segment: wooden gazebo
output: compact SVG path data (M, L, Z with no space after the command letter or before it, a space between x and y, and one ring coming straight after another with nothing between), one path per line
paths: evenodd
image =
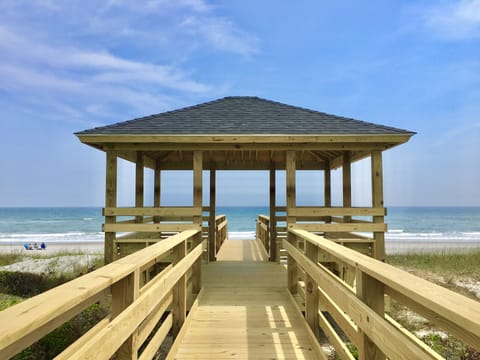
M202 226L204 213L208 212L209 260L215 260L217 250L214 227L215 221L215 170L268 170L270 174L270 194L269 251L271 261L278 260L277 238L278 210L283 210L287 228L300 228L325 235L335 241L348 245L382 260L384 256L385 211L383 202L382 157L383 151L408 141L413 132L324 113L254 97L226 97L214 101L76 133L81 142L106 152L106 200L104 212L105 218L105 260L109 262L159 240L163 235ZM193 202L191 207L165 207L160 204L160 172L170 170L193 170ZM322 170L324 174L324 203L314 207L296 207L295 170ZM351 163L371 157L372 207L352 207L351 192ZM117 158L128 160L136 164L135 208L117 208ZM343 207L331 207L331 169L342 168ZM154 170L154 207L144 207L144 167ZM286 170L286 207L278 207L275 203L276 170ZM202 204L202 170L210 171L210 201L207 207ZM129 220L117 221L117 217L132 216Z

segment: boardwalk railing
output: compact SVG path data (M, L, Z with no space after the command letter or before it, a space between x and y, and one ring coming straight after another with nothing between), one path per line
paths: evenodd
M256 226L256 239L260 241L263 245L268 255L269 253L270 255L270 219L268 216L264 215L259 215L257 219Z
M216 248L216 252L217 254L224 242L228 237L228 221L226 217L226 215L218 215L215 219L215 236L216 242L215 240Z
M480 349L480 303L472 300L394 267L359 253L302 229L288 229L288 239L283 245L288 253L288 289L305 310L305 318L314 332L321 329L335 348L338 356L342 359L354 359L345 343L345 336L357 347L361 359L442 359L439 355L385 313L384 296L385 294L429 320L452 335L477 349ZM329 262L338 265L333 269L322 264ZM336 332L339 327L344 334Z
M178 332L185 320L188 303L201 291L201 257L204 245L200 237L200 229L183 231L151 246L109 264L97 270L0 312L0 359L7 359L32 344L93 304L102 299L111 299L111 314L101 321L59 355L58 359L108 359L116 354L118 359L152 359L170 329L174 335ZM170 265L159 272L155 270L157 259L164 257L166 253L172 253L173 257Z

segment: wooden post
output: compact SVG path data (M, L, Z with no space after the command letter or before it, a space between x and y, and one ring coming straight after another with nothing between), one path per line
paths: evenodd
M176 337L182 327L184 323L186 318L187 296L187 286L186 275L182 275L172 290L172 312L173 320L172 331L174 338ZM187 250L187 244L185 240L173 249L173 258L172 265L174 266L186 256Z
M342 177L343 193L343 208L349 208L352 206L351 191L351 151L345 151L343 157ZM351 222L351 216L344 216L345 222Z
M286 199L287 221L287 230L290 224L294 224L296 221L295 217L289 215L290 209L296 208L296 157L294 151L286 151ZM298 290L298 270L296 261L289 255L287 260L288 278L288 288L292 294L296 294ZM296 236L288 232L287 233L287 240L296 247Z
M357 269L356 284L356 295L367 305L384 318L384 286L382 283ZM363 338L363 343L359 347L359 360L385 360L386 357L373 341L370 340L361 330L360 333Z
M111 151L106 151L106 181L105 204L105 208L113 208L117 207L117 155ZM105 232L104 257L105 264L111 263L115 258L116 250L114 247L114 242L116 239L116 232ZM105 224L112 224L116 223L116 216L105 216Z
M327 207L331 207L331 175L330 162L326 162L325 166L324 175L324 206ZM331 223L331 218L332 217L328 216L324 219L326 223Z
M373 151L371 155L372 197L372 208L384 208L383 191L383 180L382 159L382 155L381 151ZM374 247L373 256L377 259L381 261L385 261L385 237L384 232L374 232L374 241L375 239ZM373 216L373 223L384 223L384 216Z
M202 183L203 159L203 153L200 151L195 151L193 155L194 186L193 197L193 206L196 208L202 208L202 203L203 187ZM192 292L196 294L200 293L201 287L201 272L202 268L201 265L202 257L198 257L200 258L193 264L192 269ZM202 228L203 219L202 215L198 216L195 216L193 220L195 224L197 224ZM200 232L197 236L194 242L194 246L202 242L202 233Z
M305 317L307 322L315 335L315 336L319 337L319 319L318 315L319 307L319 296L318 285L314 279L306 272L305 295ZM305 255L316 264L318 263L318 247L314 245L308 241L306 241Z
M216 261L216 172L215 165L212 161L210 164L210 191L209 218L208 225L209 223L208 238L208 243L209 261Z
M154 204L153 204L155 208L159 208L160 207L161 197L161 173L160 166L157 162L154 172ZM154 222L156 223L160 223L160 218L157 216L154 217Z
M269 247L270 255L269 259L272 263L278 260L276 257L277 253L276 244L276 209L275 211L276 205L276 173L275 168L273 162L270 167L269 186L270 189L269 194L269 214L270 220L269 224L270 228L269 230L270 234L270 242Z
M115 283L111 285L112 303L111 307L112 311L112 319L116 317L131 304L135 301L139 294L140 281L139 270L137 270ZM135 342L136 333L134 332L117 351L115 359L123 359L128 360L133 359L137 359L137 349L135 348L136 340Z
M139 151L137 154L136 166L135 170L136 174L135 179L135 208L144 208L144 158L143 153ZM143 223L143 216L136 216L135 221L137 223Z

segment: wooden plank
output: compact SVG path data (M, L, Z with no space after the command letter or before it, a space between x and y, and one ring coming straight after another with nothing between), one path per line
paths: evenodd
M139 348L145 341L154 329L157 324L167 309L171 305L172 299L172 294L164 298L147 317L144 322L142 322L138 329L137 333L136 342L136 347Z
M358 345L360 342L360 338L356 324L348 317L345 313L328 295L322 288L319 288L319 296L320 304L321 308L326 310L333 318L338 325L346 335L350 341L358 347Z
M382 223L370 223L366 224L362 223L332 224L298 223L296 224L289 224L288 229L300 229L305 230L311 232L372 232L387 231L387 225Z
M384 204L383 197L383 180L382 159L382 155L381 151L373 151L371 155L372 197L372 207L377 208L383 208ZM375 232L374 235L375 242L374 251L374 257L381 261L385 261L385 243L384 245L385 237L384 232ZM372 219L376 223L383 223L385 219L381 216L376 216Z
M382 208L356 207L296 207L288 210L291 216L305 217L312 216L318 217L325 216L384 216L386 213L386 209Z
M106 178L105 197L106 207L117 207L117 157L115 153L109 151L106 154ZM105 265L113 261L115 252L113 247L113 243L116 238L115 232L105 232L104 251L104 257ZM109 216L105 215L105 224L113 224L117 221L115 216Z
M216 228L215 230L216 224L216 173L215 164L211 162L210 167L210 208L209 231L209 239L208 248L209 256L208 254L209 261L215 261L216 257Z
M318 315L320 327L329 341L335 349L336 353L336 356L343 360L355 360L355 357L351 353L348 348L333 327L328 321L326 317L319 311Z
M103 210L103 216L158 216L167 218L172 217L182 217L201 216L202 212L202 207L162 207L158 208L152 207L137 208L125 207L120 208L112 207L108 207Z
M107 232L178 232L195 229L200 229L200 226L197 224L192 224L186 223L182 224L172 223L163 223L161 224L104 224L104 231Z
M55 357L55 360L69 360L73 354L74 354L78 351L87 343L109 324L110 320L112 319L108 316L101 320L93 327L86 333L63 351Z
M139 360L147 360L153 359L155 355L160 347L162 343L168 334L169 331L172 326L172 318L173 318L172 314L169 314L155 334L146 347L140 356Z

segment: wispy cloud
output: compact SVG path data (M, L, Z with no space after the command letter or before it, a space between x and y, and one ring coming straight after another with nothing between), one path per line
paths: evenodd
M423 9L422 19L424 24L429 30L434 31L437 35L447 39L456 40L480 38L480 0L461 0L459 1L451 1L434 5Z
M56 112L79 119L111 119L112 115L125 117L161 111L184 104L185 98L213 96L224 91L225 85L218 86L196 78L195 69L188 68L189 58L199 51L212 50L249 57L257 51L257 39L240 28L231 20L218 14L217 9L203 0L151 0L140 3L133 0L111 0L100 5L96 1L84 0L75 0L65 3L46 0L4 0L0 6L0 88L30 106L41 106L43 111L50 103L52 114Z

